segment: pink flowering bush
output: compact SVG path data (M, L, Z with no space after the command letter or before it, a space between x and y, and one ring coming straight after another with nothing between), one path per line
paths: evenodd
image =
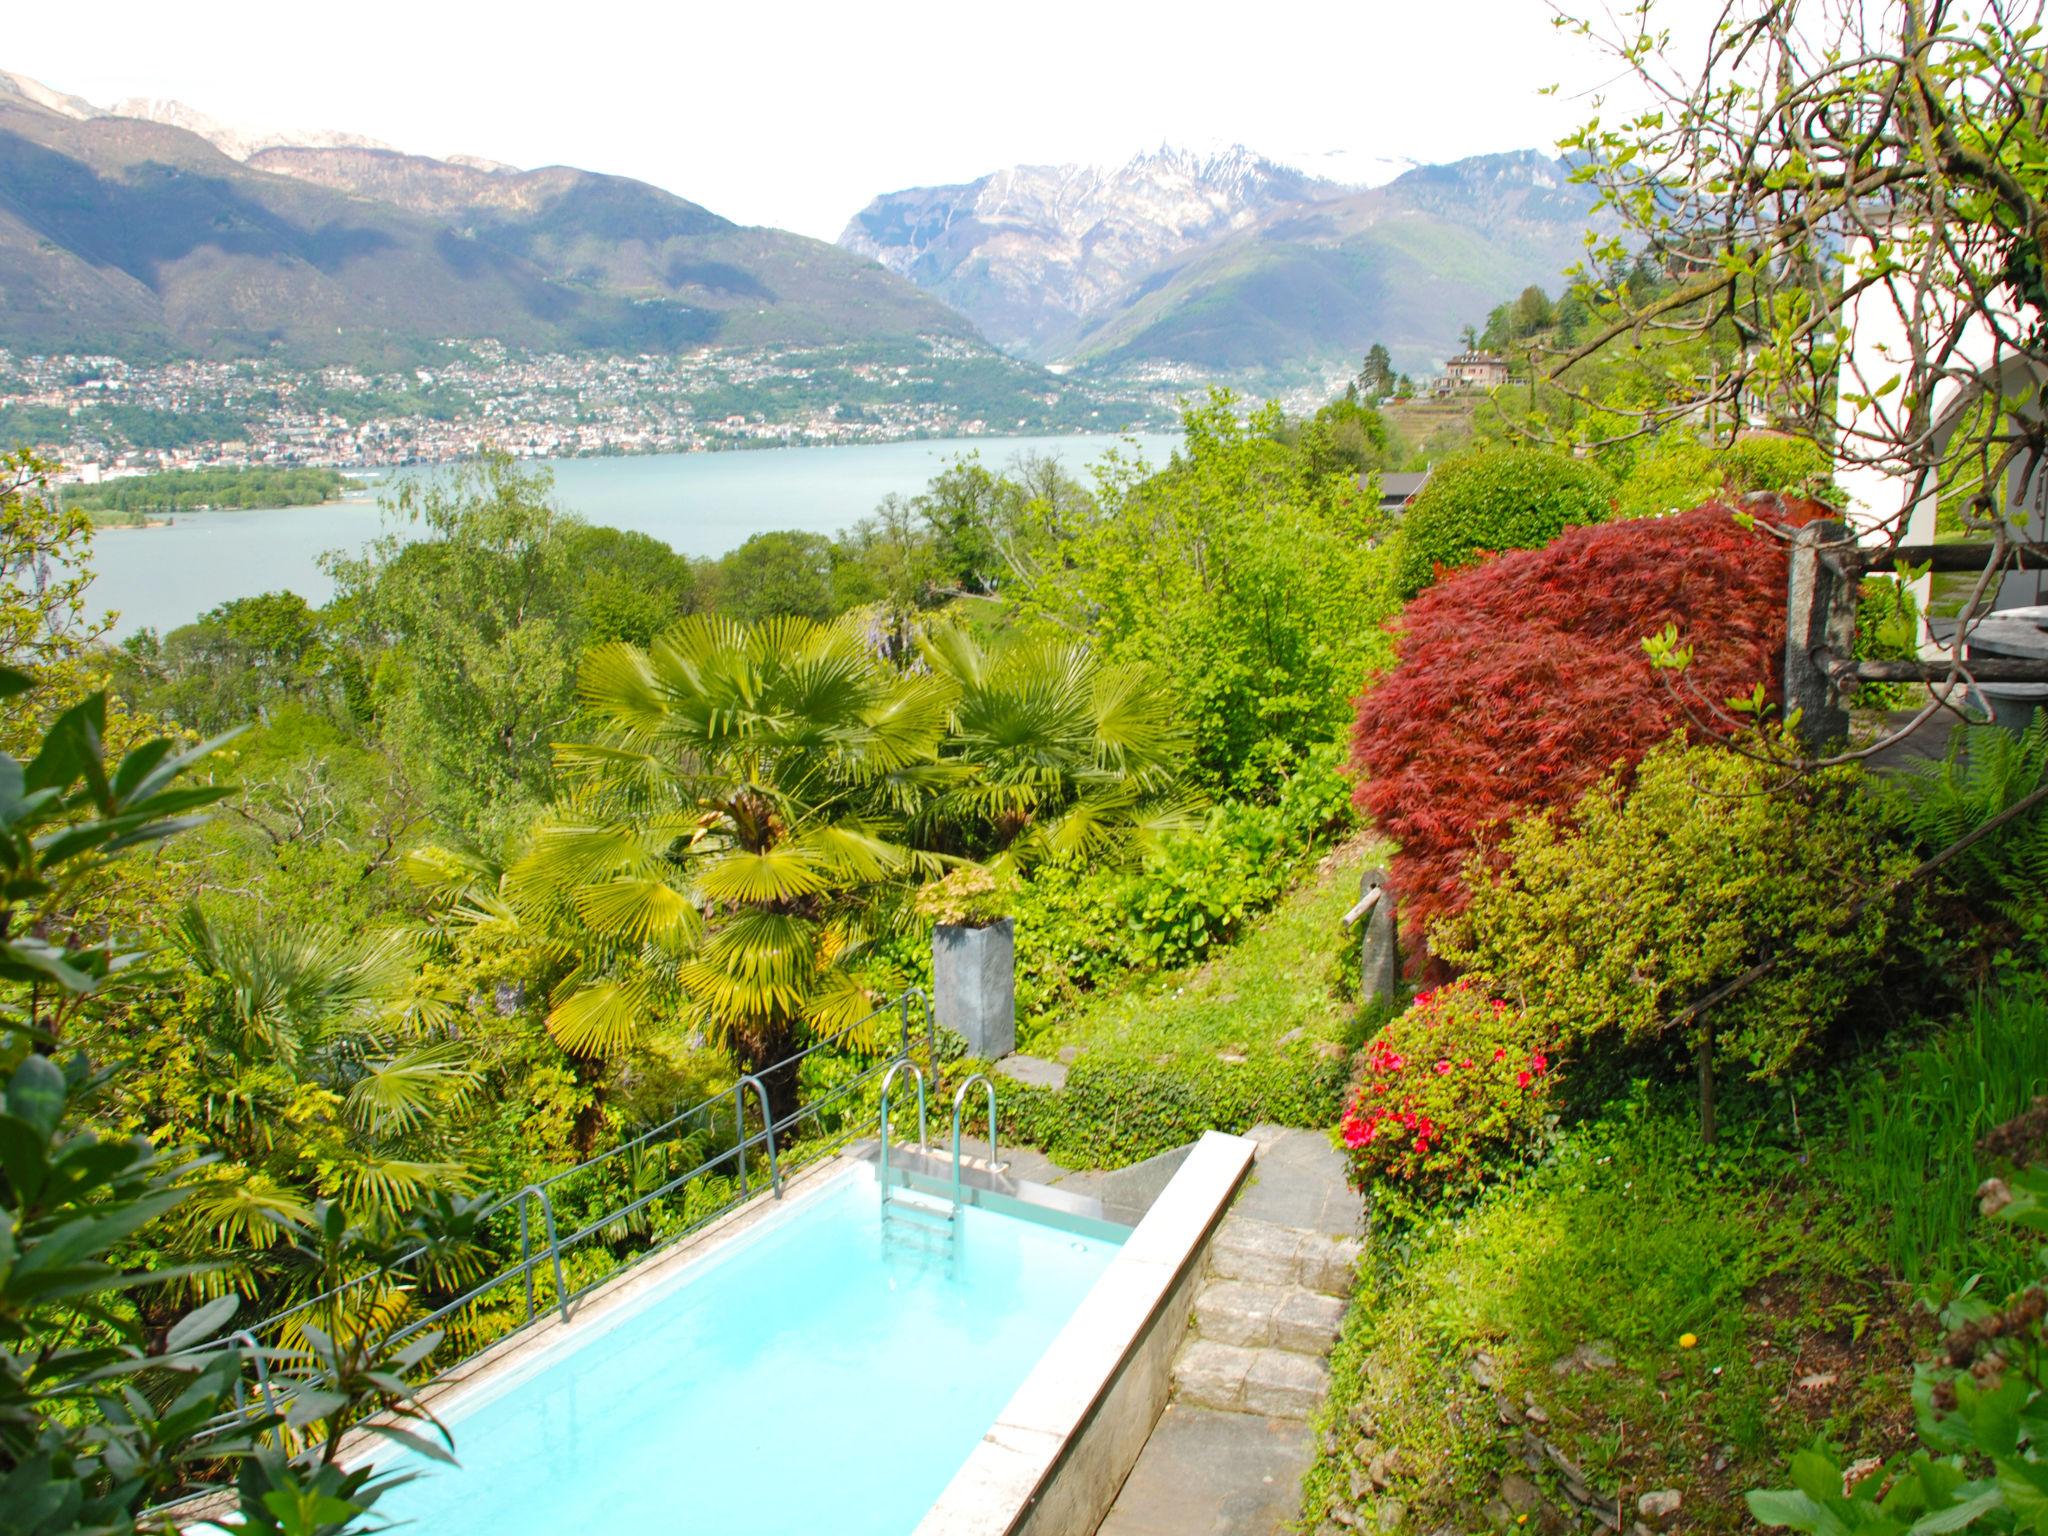
M1339 1130L1356 1187L1398 1191L1417 1201L1481 1182L1492 1169L1529 1151L1547 1124L1555 1077L1552 1047L1535 1033L1520 1012L1462 979L1419 994L1410 1008L1363 1046Z

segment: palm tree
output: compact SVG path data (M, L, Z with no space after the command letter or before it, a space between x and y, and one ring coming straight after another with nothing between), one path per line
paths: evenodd
M1027 639L988 650L965 627L946 627L925 635L919 649L930 670L949 684L955 702L941 757L958 770L919 823L930 841L1002 868L1023 867L1048 859L1074 858L1097 862L1156 846L1159 837L1192 824L1192 802L1172 793L1188 748L1157 674L1143 663L1105 663L1085 644Z
M283 1252L322 1198L338 1202L352 1221L394 1224L424 1199L467 1189L470 1173L452 1148L451 1121L478 1080L467 1050L443 1031L433 998L407 997L414 959L404 935L343 936L216 919L189 907L175 932L175 945L195 979L180 1067L160 1075L165 1091L191 1096L190 1114L222 1161L199 1172L195 1192L178 1214L187 1247L233 1258L228 1267L206 1278L208 1290L249 1280L251 1251Z
M567 1051L605 1058L630 1046L650 1020L665 1016L698 1022L751 1071L784 1061L803 1039L845 1036L872 1012L872 994L860 981L875 896L939 863L904 844L905 822L957 772L938 759L953 690L941 676L899 674L874 655L851 628L786 617L755 625L701 615L687 619L646 648L609 644L588 654L579 679L583 703L599 727L594 740L556 748L563 792L507 881L516 904L572 919L591 939L551 1000L548 1028ZM765 1078L777 1119L796 1109L794 1071Z

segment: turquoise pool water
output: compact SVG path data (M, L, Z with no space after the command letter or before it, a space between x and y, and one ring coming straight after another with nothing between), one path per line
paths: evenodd
M893 1237L884 1253L873 1172L861 1170L810 1195L667 1284L563 1339L537 1360L453 1400L445 1414L461 1465L453 1470L404 1454L386 1464L420 1468L422 1476L379 1501L377 1515L427 1536L558 1536L594 1530L686 1536L907 1536L945 1487L1116 1251L1116 1243L966 1208L956 1267Z

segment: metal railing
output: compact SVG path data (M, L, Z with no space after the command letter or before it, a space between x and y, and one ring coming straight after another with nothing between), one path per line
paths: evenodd
M394 1346L509 1285L519 1285L524 1315L512 1328L482 1343L466 1357L531 1324L541 1310L535 1271L547 1264L553 1283L553 1310L566 1322L573 1303L754 1196L758 1183L747 1162L750 1149L765 1148L768 1190L779 1200L792 1149L804 1164L834 1152L856 1133L867 1117L858 1115L827 1135L794 1141L790 1133L803 1121L822 1123L827 1111L855 1096L879 1075L886 1084L906 1064L919 1075L921 1140L924 1072L913 1059L915 1013L921 1010L926 1061L936 1074L938 1060L935 1022L925 993L914 988L859 1022L863 1025L895 1013L899 1026L895 1050L777 1120L767 1082L772 1079L794 1082L806 1059L837 1044L824 1040L754 1073L629 1140L500 1198L475 1214L479 1225L514 1212L520 1258L396 1329L386 1342ZM604 1210L565 1235L560 1231L555 1194L566 1182L621 1159L707 1129L716 1143L719 1122L729 1106L733 1136L685 1169L620 1205ZM645 1249L572 1290L563 1263L564 1253L620 1225L705 1175L731 1168L736 1190L656 1237ZM384 1286L433 1257L424 1243L391 1263L281 1310L224 1342L248 1345L266 1406L274 1396L265 1347L257 1338L289 1336L294 1320L339 1304L365 1287ZM538 1205L545 1244L536 1245L531 1212ZM759 1109L759 1128L749 1127L749 1107ZM886 1107L881 1128L887 1149Z
M986 1109L989 1146L989 1169L992 1175L999 1166L997 1089L991 1078L985 1073L976 1072L960 1084L954 1096L951 1131L953 1200L956 1210L962 1199L962 1145L963 1113L968 1093L977 1081L986 1089Z

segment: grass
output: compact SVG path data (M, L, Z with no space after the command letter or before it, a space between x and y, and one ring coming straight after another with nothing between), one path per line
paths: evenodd
M1833 1174L1860 1209L1888 1213L1873 1231L1873 1255L1909 1286L1946 1292L1978 1274L1985 1294L2003 1297L2037 1274L2030 1243L2014 1230L1988 1227L1977 1218L1974 1191L1982 1173L1973 1145L1988 1131L2018 1114L2048 1088L2048 1003L2039 995L2007 994L1977 1001L1931 1040L1859 1079L1847 1096L1842 1150Z
M1355 841L1336 850L1317 865L1314 874L1234 943L1195 967L1139 978L1122 987L1096 993L1040 1034L1033 1049L1049 1055L1064 1047L1080 1054L1103 1050L1136 1051L1151 1055L1246 1053L1271 1046L1297 1031L1309 1041L1344 1042L1355 1010L1353 999L1336 988L1344 944L1355 946L1358 935L1342 926L1342 916L1358 900L1358 880L1365 861L1365 846Z
M1749 1529L1741 1491L1770 1482L1785 1455L1820 1432L1864 1450L1897 1448L1904 1391L1890 1386L1909 1354L1910 1321L1870 1277L1855 1242L1831 1228L1795 1154L1766 1147L1705 1152L1688 1106L1635 1103L1567 1138L1543 1167L1470 1208L1378 1249L1358 1292L1335 1361L1326 1451L1305 1485L1312 1526L1333 1501L1343 1505L1380 1451L1397 1450L1401 1472L1374 1501L1400 1500L1417 1528L1482 1529L1508 1475L1531 1477L1561 1510L1566 1475L1547 1457L1533 1474L1524 1461L1531 1434L1551 1443L1626 1525L1641 1492L1680 1487L1688 1530Z
M1810 1107L1802 1133L1767 1116L1729 1119L1752 1139L1710 1150L1698 1143L1693 1105L1677 1090L1633 1099L1564 1135L1544 1162L1465 1208L1443 1208L1424 1226L1377 1233L1334 1361L1323 1453L1305 1484L1305 1522L1313 1529L1336 1504L1370 1530L1385 1503L1401 1502L1413 1528L1471 1530L1498 1523L1504 1479L1528 1476L1549 1496L1537 1524L1563 1519L1565 1475L1546 1454L1529 1470L1530 1435L1546 1440L1627 1525L1641 1492L1679 1488L1686 1530L1752 1530L1743 1492L1782 1484L1786 1457L1821 1436L1852 1457L1895 1454L1911 1443L1910 1366L1934 1338L1932 1306L1977 1275L1980 1293L2000 1299L2040 1273L2029 1248L1976 1218L1977 1138L2026 1107L2048 1082L2048 1004L2033 992L1982 1001ZM1399 1453L1393 1475L1375 1490L1369 1470L1386 1451ZM1567 1362L1591 1348L1606 1362L1575 1370Z
M1355 1000L1357 936L1342 928L1342 915L1354 903L1366 845L1355 841L1325 857L1308 879L1233 944L1195 966L1097 992L1034 1036L1030 1050L1070 1064L1064 1089L1005 1091L1005 1108L1016 1135L1069 1167L1117 1167L1173 1149L1211 1129L1241 1132L1262 1121L1316 1127L1333 1122L1362 1016Z

